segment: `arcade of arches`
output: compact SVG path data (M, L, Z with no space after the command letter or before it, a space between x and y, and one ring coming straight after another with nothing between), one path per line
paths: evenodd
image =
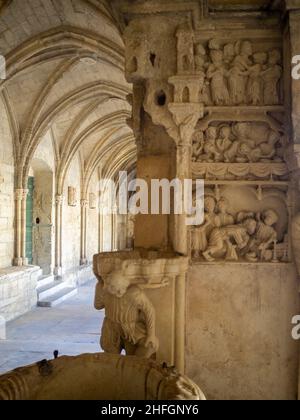
M74 295L78 287L94 277L93 268L99 283L115 272L129 283L140 284L142 292L151 302L156 320L157 358L187 373L210 399L297 399L299 380L299 342L292 338L292 318L300 313L299 296L300 254L299 187L300 145L300 81L291 79L291 58L300 54L300 0L133 0L0 0L0 54L6 59L6 75L0 79L0 317L7 322L23 315L36 306L53 306ZM100 208L99 184L102 179L118 180L120 171L126 171L131 178L205 179L205 222L200 228L187 226L184 215L104 215Z

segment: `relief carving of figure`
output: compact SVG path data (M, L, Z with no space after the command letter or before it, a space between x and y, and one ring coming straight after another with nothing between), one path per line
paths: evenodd
M203 152L204 146L204 135L202 131L196 131L193 137L192 152L192 161L197 161Z
M233 143L230 137L231 137L231 127L229 126L225 126L220 129L220 138L216 140L217 149L220 154L221 158L221 161L228 161L229 158L227 153L231 147L232 149Z
M202 254L207 261L211 262L215 261L215 258L220 258L224 257L228 261L237 261L239 258L238 251L241 251L248 246L251 236L255 234L257 223L254 219L248 219L237 225L231 225L214 229L210 236L208 249Z
M203 154L198 157L198 161L217 162L221 160L221 156L217 149L216 141L218 132L216 127L211 126L206 130L205 135L204 150L204 154Z
M258 220L256 232L254 237L249 245L249 251L246 256L252 260L258 259L261 261L271 261L273 256L273 252L272 247L277 240L278 234L274 227L279 220L278 216L275 211L271 210L266 210L262 215L260 214L257 215L257 220Z
M262 75L267 59L267 53L257 53L253 55L254 64L249 70L249 78L247 87L247 91L248 103L255 106L264 104L264 84L263 80Z
M210 196L207 196L204 201L205 219L204 224L199 227L194 229L193 234L193 256L197 258L201 255L199 254L206 250L208 246L208 240L213 229L222 225L221 224L219 217L215 212L216 208L216 203L214 198Z
M233 61L231 69L229 71L229 75L228 79L230 96L232 105L240 105L245 103L246 97L246 92L247 80L249 72L248 72L252 64L250 57L251 57L253 52L252 45L248 40L242 43L240 50L240 54L236 55ZM240 43L237 43L236 48L239 49Z
M226 198L222 197L219 201L218 204L218 208L219 212L218 213L218 217L220 221L220 225L222 226L226 226L231 225L235 223L235 218L228 212L229 204L228 200Z
M104 351L108 353L119 354L125 349L127 355L132 355L149 358L157 352L158 346L158 340L155 334L155 312L151 303L142 290L137 286L131 285L122 272L117 271L106 277L104 282L100 279L96 287L95 300L95 309L100 310L105 309L105 317L102 329L101 342L101 346Z
M199 101L209 106L213 105L218 106L240 106L251 105L255 106L272 105L276 105L280 104L280 82L282 78L283 70L281 64L281 53L277 48L269 52L259 50L255 52L256 46L251 42L246 40L224 45L221 40L213 39L209 41L207 48L202 44L197 44L194 46L195 54L194 58L196 71L206 73L206 77L204 82L204 86L200 95ZM187 54L188 47L186 47L183 54Z
M230 99L225 77L226 79L227 73L223 60L223 52L220 50L214 49L210 51L210 55L212 62L209 66L207 72L207 77L211 82L211 91L213 103L218 106L225 106L230 104Z
M279 86L279 82L282 76L283 71L280 65L281 58L281 54L279 50L274 50L269 53L269 60L268 64L269 68L263 72L264 88L264 105L276 105L280 104Z

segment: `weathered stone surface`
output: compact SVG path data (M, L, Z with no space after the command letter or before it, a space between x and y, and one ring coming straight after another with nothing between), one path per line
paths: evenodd
M0 377L0 399L5 400L206 400L200 388L186 377L180 375L171 368L161 367L154 362L142 358L104 354L93 354L74 357L62 357L53 361L44 361L30 367L21 368Z
M254 399L265 400L297 400L298 355L299 345L291 336L292 326L291 321L293 316L299 312L298 282L295 267L291 264L270 266L266 264L255 265L225 264L218 266L211 264L194 264L189 271L187 296L188 300L187 323L186 372L196 383L200 384L208 399L244 400Z

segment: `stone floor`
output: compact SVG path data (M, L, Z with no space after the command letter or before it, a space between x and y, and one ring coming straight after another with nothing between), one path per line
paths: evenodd
M92 281L79 288L78 295L63 303L59 306L51 309L45 308L37 308L20 318L8 323L6 332L7 340L0 340L0 373L4 373L17 367L27 365L46 358L52 359L54 350L58 350L60 354L73 355L100 351L99 344L99 340L100 330L104 315L103 311L99 312L95 310L93 306L94 292L94 281Z

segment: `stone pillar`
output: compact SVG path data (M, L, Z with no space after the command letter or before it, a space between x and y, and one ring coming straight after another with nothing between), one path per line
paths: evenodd
M293 139L293 149L291 154L294 158L295 165L294 170L297 178L299 183L300 179L299 171L300 167L299 153L300 135L300 80L291 79L291 104L292 110L291 114ZM300 0L286 0L286 6L289 13L289 26L291 45L290 44L292 57L300 55ZM300 399L300 367L299 369L298 399ZM299 251L294 247L294 254L298 254Z
M101 206L99 209L99 220L98 227L99 231L98 236L98 251L100 254L103 250L103 212Z
M14 265L17 266L22 266L23 264L22 253L22 211L23 193L23 189L17 189L15 192L15 252Z
M86 199L81 199L81 250L80 265L86 265L87 263L87 256L86 258L87 250L87 216L88 200Z
M62 254L61 256L62 248L62 217L63 199L63 195L56 195L55 202L55 266L54 273L57 277L62 275Z
M26 212L27 200L28 190L24 188L22 196L21 214L21 218L22 232L21 236L22 262L23 266L27 266L28 264L28 260L26 257Z
M176 367L180 373L185 373L185 324L186 320L185 318L186 314L185 310L186 292L186 274L181 274L176 278L175 291L175 309L176 307L175 316L175 363Z

